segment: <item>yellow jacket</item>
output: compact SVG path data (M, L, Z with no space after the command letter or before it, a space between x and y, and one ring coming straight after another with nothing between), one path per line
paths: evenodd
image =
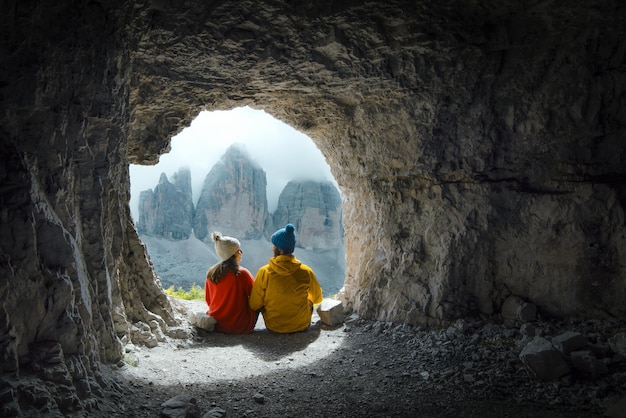
M281 255L270 258L269 263L260 268L256 276L249 299L250 308L256 311L263 309L263 315L266 327L272 331L280 333L288 333L306 330L310 326L312 311L312 305L322 302L322 290L312 269L299 261L292 255Z

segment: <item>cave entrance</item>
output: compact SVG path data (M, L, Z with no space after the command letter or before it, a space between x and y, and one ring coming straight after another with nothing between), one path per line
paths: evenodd
M194 289L203 288L206 269L217 261L210 235L213 229L240 239L245 254L241 264L254 274L271 256L268 238L275 229L282 228L288 221L297 227L296 257L314 269L326 297L336 295L343 285L345 278L345 255L341 217L341 196L339 188L322 153L309 137L262 111L243 106L227 111L201 112L187 128L171 139L170 151L160 156L159 163L152 166L130 165L131 195L130 205L133 218L141 240L145 243L151 259L165 289L187 291ZM216 201L207 177L216 169L217 164L228 166L228 159L233 147L242 150L244 156L263 170L266 178L267 220L261 234L253 237L243 236L241 225L246 222L258 224L257 220L238 219L236 225L228 216L218 217L204 231L193 220L207 211L200 201L202 195L211 196L211 208L221 205L238 208L237 218L249 216L254 210L241 207L241 202ZM239 172L224 173L234 180L249 173L238 164ZM190 199L192 205L191 223L180 221L190 214L185 199ZM232 183L229 188L236 190L238 186Z

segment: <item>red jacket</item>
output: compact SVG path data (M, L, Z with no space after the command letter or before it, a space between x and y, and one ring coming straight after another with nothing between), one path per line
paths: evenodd
M251 332L254 328L257 317L256 313L249 307L248 300L252 287L254 279L250 272L246 269L240 266L238 277L232 271L228 271L225 276L221 278L217 284L207 278L205 284L205 299L209 309L206 313L216 319L215 331L233 334L241 334Z

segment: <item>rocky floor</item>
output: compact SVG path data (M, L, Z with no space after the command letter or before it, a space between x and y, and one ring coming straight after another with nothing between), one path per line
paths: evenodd
M602 416L613 407L608 416L616 416L616 404L626 396L626 362L617 357L610 361L608 374L592 381L571 375L554 382L537 382L530 379L519 358L523 338L518 328L505 326L482 320L461 321L449 329L436 331L369 321L352 316L341 326L330 328L322 324L314 316L314 324L307 332L289 335L272 334L265 330L261 320L252 334L236 336L217 333L203 333L188 341L173 340L150 349L128 346L126 361L111 373L124 389L114 403L100 406L101 416L166 417L186 416L211 417L480 417L585 417ZM564 330L574 330L599 343L621 329L619 323L585 322L552 323L535 321L536 330L546 336L555 335ZM187 304L189 310L203 307Z

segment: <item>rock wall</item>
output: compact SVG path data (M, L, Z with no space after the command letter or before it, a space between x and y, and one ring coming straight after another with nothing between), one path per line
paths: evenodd
M107 397L116 389L102 372L101 363L121 360L123 343L132 340L140 344L166 335L177 335L176 321L130 220L127 127L130 116L130 42L122 29L129 12L121 1L104 4L79 2L4 2L1 7L0 35L5 46L1 57L0 130L0 243L0 391L2 395L1 416L21 415L21 408L36 408L50 415L70 414L77 411L93 411L97 406L96 397Z
M266 228L269 240L274 231L284 227L287 223L291 223L295 226L297 235L296 242L297 247L321 250L335 250L342 247L343 238L341 197L334 185L330 182L300 181L289 181L280 194L276 210L272 215L272 228Z
M150 344L176 327L174 317L129 217L128 163L154 163L169 147L169 138L184 128L199 111L247 105L264 110L310 136L325 155L342 190L347 273L343 300L361 315L382 320L437 324L465 315L497 313L503 300L511 293L535 303L541 313L565 316L625 316L626 280L625 182L626 54L625 4L619 0L577 2L455 1L316 2L299 5L285 1L161 2L4 2L1 7L0 35L4 41L0 77L0 216L1 371L18 377L37 369L45 379L51 376L33 355L39 348L62 360L63 385L45 387L66 411L88 408L90 395L106 384L96 378L99 363L119 360L122 342L131 339ZM3 379L4 408L13 408L16 393Z

